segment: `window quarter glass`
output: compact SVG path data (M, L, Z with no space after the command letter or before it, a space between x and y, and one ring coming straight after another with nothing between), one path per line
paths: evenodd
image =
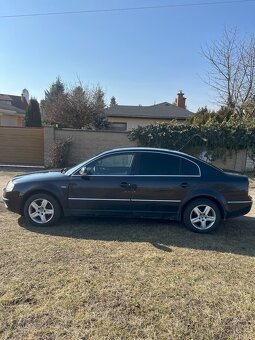
M194 163L186 159L182 158L181 161L181 175L199 176L199 170L198 166Z

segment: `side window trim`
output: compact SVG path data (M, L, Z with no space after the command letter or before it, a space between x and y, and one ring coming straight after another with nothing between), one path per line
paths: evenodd
M159 175L144 175L134 174L134 164L136 168L137 166L137 159L142 152L150 152L165 154L175 156L188 161L194 164L195 164L198 169L198 175L160 175L162 177L201 177L201 171L200 167L196 162L181 155L174 155L176 154L160 151L155 151L147 150L140 152L142 151L136 150L131 150L133 151L111 153L107 154L107 156L126 153L130 153L134 154L134 156L131 167L131 174L127 175L124 176L127 177L131 177L135 176L140 177L158 177ZM82 177L79 173L80 169L85 165L86 161L85 161L82 166L71 175L71 176L76 177ZM90 163L87 163L86 166L90 164L98 159L99 159L103 156L98 155L100 156L93 158ZM123 177L123 175L90 175L93 176L119 176ZM138 159L138 163L139 165L139 161Z

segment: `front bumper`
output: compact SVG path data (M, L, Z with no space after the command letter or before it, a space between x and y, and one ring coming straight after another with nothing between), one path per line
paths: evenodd
M20 214L22 214L22 199L18 192L14 191L8 192L7 193L5 189L3 191L3 201L6 208L11 211Z

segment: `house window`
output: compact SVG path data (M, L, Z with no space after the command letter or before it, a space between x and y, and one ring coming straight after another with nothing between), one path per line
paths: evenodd
M17 118L16 116L8 115L3 115L1 118L1 126L12 127L16 127L17 125Z
M127 129L127 123L123 122L125 123L119 122L111 122L109 128L110 130L119 131L126 131Z

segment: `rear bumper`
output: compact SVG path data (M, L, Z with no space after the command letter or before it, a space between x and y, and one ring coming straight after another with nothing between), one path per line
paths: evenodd
M249 199L245 201L229 201L226 203L225 210L225 218L231 218L246 215L251 210L252 204L252 199L249 195Z

